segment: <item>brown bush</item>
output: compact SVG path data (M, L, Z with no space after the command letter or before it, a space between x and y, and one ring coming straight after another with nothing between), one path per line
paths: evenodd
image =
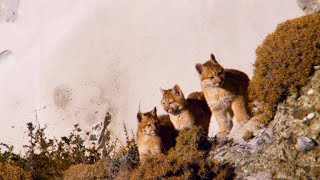
M105 179L108 177L109 177L106 170L106 162L103 160L101 160L93 164L79 164L71 166L69 169L64 172L64 174L63 179L68 180L78 180L97 179Z
M62 178L63 171L69 168L71 165L85 163L90 164L94 163L100 159L100 153L94 148L88 148L83 145L83 141L79 134L76 133L80 131L77 124L68 137L62 137L61 140L53 139L48 139L45 134L46 127L42 128L37 128L31 123L27 123L29 144L24 146L25 155L23 155L13 153L14 147L0 142L0 179L14 179L19 176L23 179L57 179Z
M118 141L112 141L110 137L110 130L106 128L104 132L103 139L104 143L100 144L103 147L97 148L94 146L89 148L84 145L84 141L79 134L81 130L78 125L74 125L74 129L70 132L69 136L65 136L58 139L47 139L45 132L46 127L42 128L37 128L31 123L27 123L29 144L24 145L25 155L23 155L13 153L14 147L0 142L0 179L65 179L113 179L119 174L125 175L135 167L139 162L138 150L134 136L129 136L125 123L124 126L124 131L126 138L126 142L117 149ZM102 148L103 156L99 153Z
M308 78L312 75L314 66L320 64L320 14L311 14L313 15L308 15L281 23L271 35L270 33L256 51L257 57L254 66L254 74L249 86L249 98L251 102L250 107L254 107L254 100L258 101L262 108L261 108L255 113L265 113L259 121L266 123L273 118L277 105L281 102L285 100L287 96L300 92L298 90L308 82Z

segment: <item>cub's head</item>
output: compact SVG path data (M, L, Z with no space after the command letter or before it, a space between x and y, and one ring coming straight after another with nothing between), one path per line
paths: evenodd
M164 90L165 89L160 89L163 95L163 97L161 101L161 103L165 111L169 112L167 113L175 114L179 113L184 108L186 104L186 100L181 89L178 85L175 85L172 89Z
M154 108L152 111L145 113L138 112L137 116L138 124L138 131L144 135L151 136L156 136L158 132L159 128L159 121L156 112L156 107L154 107Z
M220 87L222 86L225 79L225 75L224 68L218 63L213 54L211 54L211 59L203 64L198 63L195 67L199 74L201 80L201 84L203 88L209 88Z

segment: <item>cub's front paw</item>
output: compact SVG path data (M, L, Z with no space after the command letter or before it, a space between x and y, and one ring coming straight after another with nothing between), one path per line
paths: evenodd
M229 132L219 132L216 134L216 138L219 139L224 139L222 138L226 137L227 134L228 136Z

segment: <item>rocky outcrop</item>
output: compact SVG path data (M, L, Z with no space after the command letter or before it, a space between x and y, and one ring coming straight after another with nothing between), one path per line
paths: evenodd
M85 144L91 146L95 146L98 150L102 149L103 151L105 147L109 141L111 135L109 130L108 129L109 124L110 126L111 120L111 114L108 112L107 112L103 121L94 125L90 128L83 131L83 135L85 143Z
M306 14L319 13L320 11L320 0L297 0L298 5Z
M289 97L283 104L279 104L277 112L273 120L265 127L260 127L253 119L228 136L229 138L224 145L221 145L211 152L211 157L220 161L234 164L238 179L271 179L275 178L292 179L302 178L313 179L320 179L320 113L320 72L319 67L315 67L315 72L308 85L301 89L300 94ZM252 139L247 135L252 133Z

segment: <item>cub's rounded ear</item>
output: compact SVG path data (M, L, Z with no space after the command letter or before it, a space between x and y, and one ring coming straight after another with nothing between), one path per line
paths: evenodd
M140 112L137 113L137 118L139 124L142 120L142 118L143 114Z
M183 93L179 85L175 84L177 85L174 85L173 89L172 89L174 94L181 96L183 95Z
M203 65L199 63L197 63L195 67L199 74L201 74L203 70Z
M165 90L161 88L160 87L160 91L162 92L163 95L165 92Z
M214 54L212 54L210 55L211 61L212 61L217 64L219 64L216 59Z
M155 116L157 116L157 111L156 107L154 107L151 113Z

